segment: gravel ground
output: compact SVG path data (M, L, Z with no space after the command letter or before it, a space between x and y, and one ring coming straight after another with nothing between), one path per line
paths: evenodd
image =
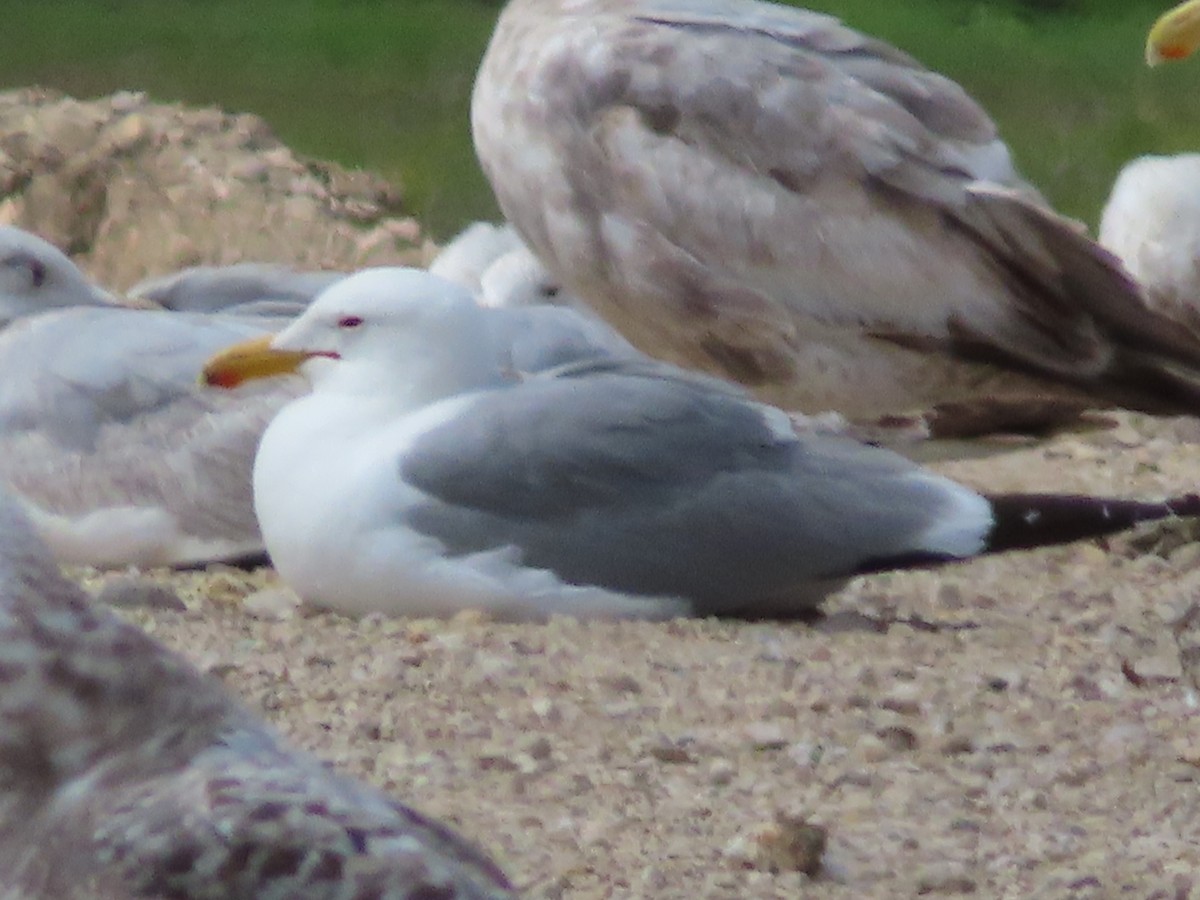
M296 609L273 592L270 572L155 575L178 593L187 609L134 609L137 622L223 680L301 745L460 827L492 851L532 898L844 898L971 894L990 897L1189 897L1200 893L1200 728L1195 713L1200 671L1200 543L1178 523L1112 540L986 560L939 570L862 578L826 603L827 619L815 625L708 621L499 624L464 615L452 621L349 619ZM1091 491L1150 497L1193 489L1198 423L1121 417L1117 429L940 468L966 481L993 489Z

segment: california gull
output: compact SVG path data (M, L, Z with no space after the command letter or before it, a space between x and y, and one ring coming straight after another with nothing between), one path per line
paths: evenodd
M129 900L135 897L326 900L345 898L479 900L514 896L510 883L487 855L453 831L368 786L329 770L322 762L289 746L275 731L230 696L223 687L122 619L92 603L77 586L63 579L10 498L0 495L0 773L0 897L12 900Z
M785 408L809 412L831 409L864 420L942 404L951 410L976 402L1002 426L1106 404L1167 413L1200 411L1200 338L1146 307L1133 280L1078 224L1055 213L1015 169L992 121L961 87L885 43L860 34L827 15L753 0L511 0L500 17L476 80L471 117L477 153L506 217L564 288L583 299L646 352L733 378Z
M374 269L351 276L323 293L301 317L272 339L234 346L208 362L206 379L229 386L272 372L303 371L313 391L283 408L264 434L254 469L255 506L270 555L283 579L311 602L351 613L449 615L469 607L517 620L555 614L657 618L695 614L794 616L810 612L826 594L857 573L1073 539L1200 508L1195 496L1169 504L1048 496L985 497L890 452L833 436L796 432L788 416L721 382L648 360L600 359L514 381L496 361L488 314L464 289L417 269Z

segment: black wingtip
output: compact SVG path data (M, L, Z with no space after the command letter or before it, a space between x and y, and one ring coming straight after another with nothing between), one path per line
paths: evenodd
M1150 502L1079 495L1029 494L1003 494L986 497L992 505L995 523L988 537L984 553L994 553L1056 545L1123 531L1141 523L1171 518L1186 518L1200 516L1200 494L1183 495L1160 502Z
M1152 502L1081 495L1037 494L1001 494L985 496L993 508L994 525L979 556L1058 545L1120 532L1142 523L1174 518L1200 518L1200 494L1181 495L1161 502ZM918 568L927 568L967 559L924 551L864 561L853 573L859 575Z

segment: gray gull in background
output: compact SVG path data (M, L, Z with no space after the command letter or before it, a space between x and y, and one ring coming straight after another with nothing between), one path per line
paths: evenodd
M44 240L17 228L0 228L0 313L9 324L0 333L0 480L21 501L59 561L104 566L190 564L262 555L262 545L253 511L250 479L257 439L275 411L304 388L299 379L222 396L201 387L195 375L204 359L221 346L281 327L287 319L252 316L235 317L112 307L113 298L90 282L64 254Z
M215 560L237 561L262 557L263 547L252 505L251 476L254 454L263 429L279 408L305 388L298 378L224 395L204 389L195 376L206 357L231 341L270 333L263 320L150 310L83 308L57 311L22 319L0 333L0 481L19 497L40 534L61 562L102 566L193 565Z
M417 269L382 269L361 271L325 291L298 320L274 337L233 346L207 363L205 378L227 387L270 374L301 370L313 391L284 407L265 432L254 469L255 506L270 555L283 579L312 603L351 613L450 615L467 607L518 620L554 614L659 618L681 615L795 616L810 613L827 593L859 573L1051 543L1117 530L1138 521L1200 512L1196 496L1160 503L1033 495L986 497L886 451L831 436L797 433L785 413L751 400L734 386L644 359L599 359L514 381L497 362L489 316L465 289Z
M197 266L142 281L128 291L130 298L147 301L169 310L200 312L219 312L248 315L295 316L324 288L344 277L345 273L330 271L302 271L282 264L247 262L224 266Z
M134 627L92 603L77 586L63 579L11 499L0 494L0 847L0 898L15 900L132 900L136 897L321 900L342 898L476 900L515 896L506 877L483 852L446 827L366 785L331 771L319 760L293 748L224 689Z
M61 250L39 237L14 226L0 226L0 326L5 326L20 318L58 308L81 306L111 306L117 302L114 297L91 282Z
M991 119L958 85L881 41L859 34L828 15L751 0L511 0L501 15L478 74L471 111L476 150L505 216L559 282L650 354L734 378L771 402L804 412L835 410L856 421L939 407L945 432L1044 425L1091 407L1113 405L1159 413L1200 413L1200 338L1146 306L1133 279L1076 223L1056 214L1016 171Z

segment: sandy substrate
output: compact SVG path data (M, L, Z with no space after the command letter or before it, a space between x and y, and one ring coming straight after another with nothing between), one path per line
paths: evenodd
M1195 689L1200 678L1200 546L1190 534L1169 528L1117 540L986 560L942 570L862 579L831 599L821 625L721 622L496 624L480 621L349 620L325 614L256 619L241 602L269 576L219 572L171 578L189 609L131 612L151 632L218 676L301 745L464 829L492 851L531 897L841 898L971 894L989 897L1186 897L1200 894L1200 728ZM1114 431L940 468L988 489L1076 490L1152 497L1196 488L1200 425L1129 417ZM812 877L799 871L818 857L821 869Z

